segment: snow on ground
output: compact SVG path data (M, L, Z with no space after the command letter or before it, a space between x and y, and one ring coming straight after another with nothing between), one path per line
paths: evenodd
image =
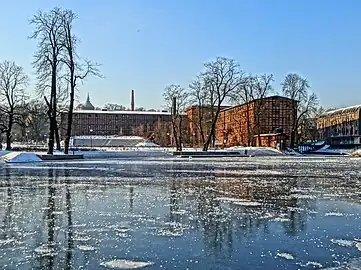
M353 151L353 149L351 149L331 148L330 145L325 145L325 146L313 152L319 153L332 154L351 154Z
M247 155L258 156L282 156L286 154L276 149L269 147L250 147L234 146L236 147L231 147L224 150L235 150L240 151L246 153L247 151Z
M137 144L136 143L136 147L161 147L157 144L152 142L141 142Z
M43 161L34 153L16 152L12 152L2 156L2 160L3 160L7 163L23 163L38 162Z

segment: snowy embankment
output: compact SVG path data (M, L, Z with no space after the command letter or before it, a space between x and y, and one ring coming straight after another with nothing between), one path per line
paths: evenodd
M79 155L83 155L85 159L103 159L126 158L164 158L172 156L172 152L176 149L164 148L130 148L122 150L102 150L80 151L73 151L69 154ZM38 162L43 161L37 156L47 154L44 152L39 152L35 153L31 152L18 152L0 151L0 159L7 163L27 163ZM222 151L238 151L244 154L251 156L256 156L260 157L265 156L276 156L295 155L295 153L286 152L286 153L280 151L276 149L268 147L230 147L232 148L222 149ZM189 150L196 151L201 151L201 149L188 148L183 150L185 151ZM61 152L55 151L53 155L65 155ZM210 152L219 150L209 150Z
M11 152L2 156L1 158L4 162L9 163L28 163L39 162L43 161L34 153L20 152Z
M234 150L240 151L248 155L255 156L283 156L287 155L283 152L273 148L269 147L245 147L238 146L234 147L231 147L224 150L229 150L236 151Z
M348 155L352 154L353 150L354 149L349 149L333 148L329 146L331 145L326 145L321 148L313 152L318 154L339 155Z

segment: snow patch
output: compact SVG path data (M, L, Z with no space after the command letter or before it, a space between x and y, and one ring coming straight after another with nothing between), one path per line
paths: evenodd
M152 142L141 142L137 144L136 143L135 147L159 147L161 146L157 144Z
M127 260L123 259L121 260L114 260L106 262L102 262L100 265L107 268L116 269L135 269L142 268L153 265L155 264L152 262L146 262Z
M12 152L10 153L5 155L1 158L7 163L24 163L41 162L42 160L34 153L16 152Z

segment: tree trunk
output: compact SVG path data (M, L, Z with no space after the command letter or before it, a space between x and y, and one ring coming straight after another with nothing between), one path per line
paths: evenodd
M45 96L44 97L44 98L48 108L47 113L49 120L49 130L48 145L48 149L47 154L51 155L53 154L54 146L54 129L52 113L52 102L49 102Z
M61 151L61 148L60 137L58 125L56 119L54 119L54 128L55 138L56 146L56 150Z
M209 147L209 146L211 143L215 133L216 122L220 111L220 105L219 105L215 114L215 117L213 118L211 127L210 132L205 143L203 147L203 151L208 151Z
M11 134L13 123L13 117L12 113L10 113L8 121L8 126L6 132L6 150L9 151L11 150Z
M180 120L179 118L179 124L178 128L179 132L178 136L179 136L178 142L179 140L179 151L182 151L182 118L183 117L179 116Z
M6 151L10 151L11 149L11 131L8 129L6 132Z
M49 120L50 123L49 128L49 132L48 145L48 149L47 154L52 155L53 155L54 149L54 131L52 118L50 115Z
M178 139L176 126L175 119L172 119L172 122L173 136L176 147L177 152L179 149Z

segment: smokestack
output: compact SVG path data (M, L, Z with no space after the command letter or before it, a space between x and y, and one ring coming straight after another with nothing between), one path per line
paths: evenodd
M132 90L131 93L131 111L134 111L135 107L134 109L134 90Z

